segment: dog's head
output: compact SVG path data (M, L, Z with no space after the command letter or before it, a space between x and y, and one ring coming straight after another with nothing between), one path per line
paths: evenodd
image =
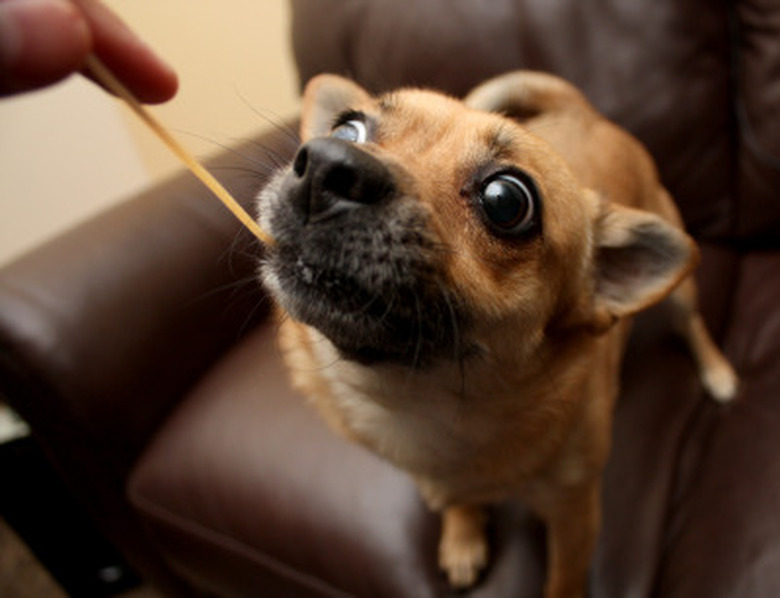
M435 92L407 89L373 98L355 83L325 74L309 82L304 95L301 147L290 166L279 173L259 196L260 223L276 240L262 263L262 279L289 315L319 330L346 358L366 362L384 360L422 366L438 359L459 359L472 354L499 352L501 343L525 352L534 351L548 334L571 330L603 331L616 319L635 312L662 298L691 269L695 251L688 237L654 215L617 206L581 186L562 157L514 118L478 108L496 108L507 114L524 114L528 101L513 82L478 88L464 103Z

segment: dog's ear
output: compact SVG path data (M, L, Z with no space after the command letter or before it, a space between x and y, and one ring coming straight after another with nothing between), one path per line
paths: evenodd
M342 113L370 100L370 95L361 87L352 81L336 75L322 74L313 78L307 83L303 95L301 131L302 142L315 137L325 136L329 134L336 118Z
M594 290L595 328L606 327L621 317L633 314L663 299L697 265L699 255L697 247L687 234L654 214L613 204L602 200L595 227L594 269L595 283Z
M464 103L469 107L488 112L495 112L522 121L546 114L558 112L577 107L590 109L590 104L582 93L575 87L563 79L550 74L531 71L515 71L489 80L474 88L464 99Z

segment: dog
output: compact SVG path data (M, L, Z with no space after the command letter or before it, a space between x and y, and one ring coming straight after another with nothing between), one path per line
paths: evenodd
M737 390L737 375L709 337L699 313L691 274L699 255L645 148L627 133L601 116L575 86L549 74L521 71L498 77L478 86L461 101L433 91L408 88L374 97L355 83L335 75L320 75L309 82L303 96L301 135L303 143L290 165L279 172L258 196L259 222L275 239L260 264L261 279L280 307L280 344L293 381L340 436L366 447L410 474L428 506L443 517L438 562L454 589L475 585L487 563L486 506L518 496L544 520L548 536L547 598L585 596L590 561L599 530L601 476L610 448L610 431L622 354L632 315L669 296L677 328L688 342L707 390L717 401L730 401Z

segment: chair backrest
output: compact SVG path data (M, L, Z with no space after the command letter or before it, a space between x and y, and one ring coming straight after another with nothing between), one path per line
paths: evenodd
M332 72L348 75L374 92L406 85L433 87L459 96L490 76L521 68L542 70L559 74L582 88L601 111L632 132L646 144L659 165L663 181L674 195L692 232L702 238L780 246L780 12L772 0L595 0L414 0L292 0L294 49L302 84L318 72Z

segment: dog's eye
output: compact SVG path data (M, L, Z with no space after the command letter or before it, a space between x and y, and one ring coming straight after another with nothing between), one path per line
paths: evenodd
M361 119L353 118L337 125L331 132L331 137L345 140L354 143L361 144L366 142L368 138L368 132L366 124Z
M479 193L480 206L490 225L499 232L511 234L522 234L530 231L536 224L538 217L538 195L535 186L530 178L517 176L510 174L502 173L488 178L483 184Z

